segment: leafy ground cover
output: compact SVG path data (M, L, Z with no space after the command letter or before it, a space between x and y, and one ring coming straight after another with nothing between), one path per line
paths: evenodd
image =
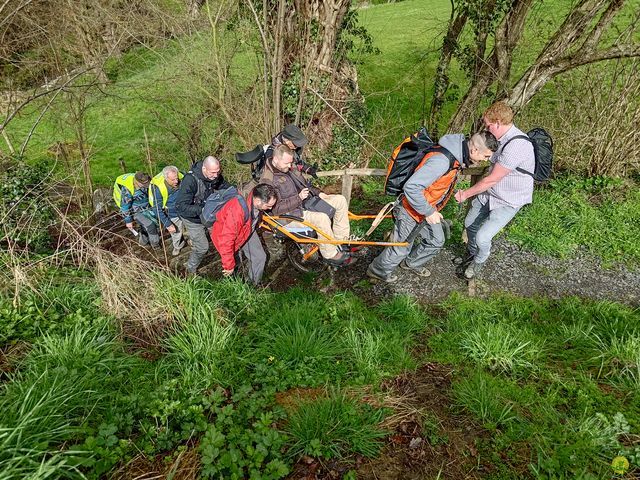
M17 305L4 296L0 310L2 361L0 461L4 478L98 477L111 472L145 467L166 473L183 467L188 457L190 469L205 478L279 478L312 466L326 478L366 478L393 462L412 479L429 471L451 479L462 470L442 470L441 457L428 455L428 451L449 451L477 478L601 478L611 474L610 460L620 453L638 468L640 420L639 312L614 303L587 303L571 299L556 302L499 297L484 302L456 296L428 311L406 297L396 297L371 306L349 293L325 294L297 289L279 293L255 292L234 281L183 280L161 275L154 281L167 300L167 319L172 319L156 348L145 347L129 336L119 320L101 313L101 296L89 275L81 283L69 283L57 276L46 279L35 293L25 293ZM410 388L422 391L422 401L406 401ZM447 382L425 383L435 372ZM464 436L457 434L455 424L469 426ZM414 461L397 462L409 452Z

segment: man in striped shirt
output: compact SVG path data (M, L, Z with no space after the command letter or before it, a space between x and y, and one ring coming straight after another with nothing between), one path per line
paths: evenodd
M519 170L534 173L535 161L533 145L528 140L519 138L509 141L517 135L526 135L513 124L513 110L504 102L496 102L487 109L483 116L484 126L499 140L499 147L491 159L492 164L489 174L469 189L458 191L455 195L457 202L463 202L469 198L474 197L465 221L468 239L468 254L462 261L465 278L470 279L478 275L490 254L492 240L511 220L523 206L532 202L533 188L534 184L532 176Z

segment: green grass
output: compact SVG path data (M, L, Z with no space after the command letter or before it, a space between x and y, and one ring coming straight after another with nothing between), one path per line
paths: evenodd
M574 299L555 301L540 299L519 299L503 296L484 302L453 296L444 308L450 313L432 326L437 333L430 338L431 358L456 364L460 370L454 381L453 390L457 408L472 414L488 429L494 431L487 454L520 464L538 478L602 478L611 472L609 464L618 453L633 459L638 447L635 435L640 430L640 415L637 379L637 333L639 314L637 310L606 302L584 302ZM529 453L525 458L517 445L528 445ZM510 478L506 470L503 478Z
M356 454L377 456L384 433L379 426L388 412L362 402L359 386L373 393L385 379L411 370L425 361L447 363L454 371L449 395L451 412L473 420L492 433L477 446L496 472L494 478L511 478L515 469L540 477L602 477L614 455L622 453L638 468L636 453L640 428L640 398L638 382L639 311L612 302L556 301L498 296L484 301L455 295L429 314L409 297L395 297L371 307L349 292L328 295L298 288L282 293L257 292L236 281L181 280L157 274L154 278L169 320L160 349L146 352L115 333L115 320L102 315L73 317L80 304L99 303L89 277L86 289L73 289L51 275L29 307L4 307L12 313L0 317L0 329L20 317L30 325L55 312L60 323L56 329L24 328L22 335L10 337L29 345L0 389L2 465L15 479L42 470L101 476L142 452L152 458L198 439L204 477L245 476L251 467L280 479L301 454L349 460ZM445 441L446 431L433 432L427 417L424 434L437 443ZM294 400L280 406L276 393Z
M206 95L213 95L211 83L206 82L208 66L211 62L211 35L197 33L192 36L169 41L163 47L152 51L141 47L127 52L119 59L111 59L106 69L113 83L105 88L105 94L88 94L86 118L86 137L92 154L91 161L92 178L96 184L109 185L121 171L119 159L123 159L129 171L140 169L148 170L145 130L148 138L150 161L154 171L169 163L187 171L190 164L185 148L190 122L203 112L207 104ZM26 151L28 161L37 161L53 157L48 151L55 142L74 142L75 138L68 114L70 100L61 94L38 125ZM16 117L7 128L8 136L16 147L20 146L33 126L44 104L36 103ZM231 63L228 82L239 88L246 85L256 68L255 59L242 51ZM202 155L219 146L221 127L214 119L203 125ZM228 163L228 174L237 169L232 161ZM237 145L239 150L245 146Z
M632 182L624 183L615 180L599 179L591 179L581 180L570 177L552 181L548 188L536 190L534 194L534 203L523 208L508 230L508 238L531 250L564 257L575 254L582 247L589 253L599 257L607 264L618 262L626 264L637 265L640 260L640 245L638 241L640 230L640 188Z
M373 457L377 455L382 445L380 440L387 434L377 426L384 419L384 412L366 404L362 404L342 392L332 391L327 398L319 398L315 400L301 402L296 409L290 416L285 430L292 437L292 444L288 454L293 458L297 458L303 454L318 457L331 458L342 457L349 453L356 453L369 457Z

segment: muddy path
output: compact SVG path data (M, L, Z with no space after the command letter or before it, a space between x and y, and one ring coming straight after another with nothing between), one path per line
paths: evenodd
M275 241L270 233L264 232L262 236L269 255L264 284L269 289L280 291L296 286L308 287L328 292L348 290L374 302L398 294L407 294L426 304L440 303L454 291L483 297L502 292L524 297L541 296L551 298L574 296L586 299L615 301L635 306L640 305L640 268L625 265L622 260L614 266L603 266L598 259L582 251L569 258L561 259L527 251L501 237L494 244L493 252L475 285L470 286L467 281L457 276L453 259L461 254L461 245L446 246L428 266L432 275L424 279L402 269L397 269L398 281L390 284L372 281L366 275L367 266L382 249L370 247L359 253L356 263L334 271L320 264L310 273L305 274L295 270L287 260L285 246ZM158 263L180 274L191 250L185 247L179 256L172 258L169 235L163 235L164 249L155 250L138 246L130 233L115 219L104 221L99 243L106 249L119 254L132 251L137 257ZM221 270L218 256L214 247L210 245L210 251L201 264L199 275L219 279Z

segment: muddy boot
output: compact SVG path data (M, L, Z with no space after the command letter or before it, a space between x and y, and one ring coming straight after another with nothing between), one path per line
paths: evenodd
M174 256L174 257L179 255L183 247L184 248L186 244L187 243L183 241L175 248L173 248L172 252L172 256Z
M430 270L425 267L423 267L416 269L411 267L407 265L405 260L404 260L400 263L399 267L414 274L421 277L425 278L431 276L431 274Z
M477 263L473 260L467 267L464 272L464 277L468 280L475 278L478 278L479 274L481 271L484 265L484 263Z
M474 256L469 253L467 253L463 256L459 257L455 257L452 261L454 265L461 267L466 269L466 268L473 260Z
M149 243L149 239L148 235L141 230L138 236L138 244L141 246L147 246Z
M391 274L385 278L385 277L380 276L373 272L369 266L366 273L368 277L374 280L389 283L393 283L397 281L398 280L398 276L393 274Z

